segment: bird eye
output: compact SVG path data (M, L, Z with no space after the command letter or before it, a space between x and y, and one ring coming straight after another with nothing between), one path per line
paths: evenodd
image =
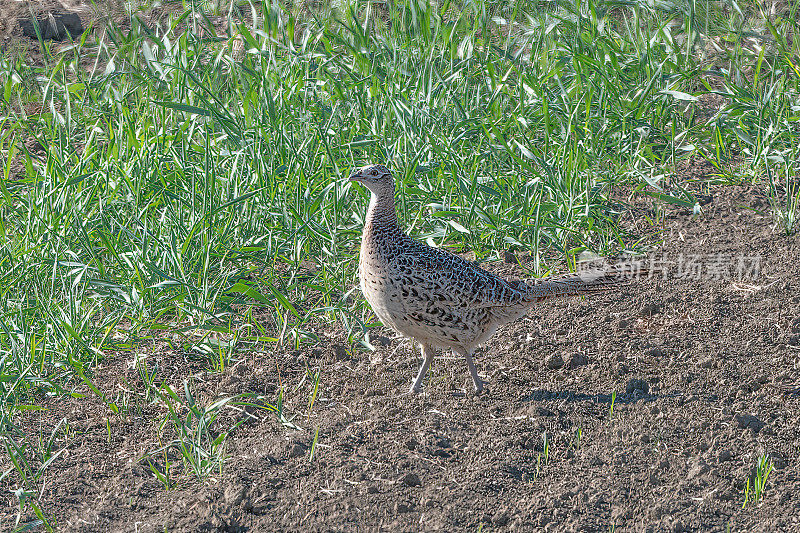
M372 176L377 176L378 174L377 170L376 171L375 169L371 172Z

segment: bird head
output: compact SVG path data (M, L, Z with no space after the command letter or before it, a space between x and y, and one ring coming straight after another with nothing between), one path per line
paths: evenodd
M366 187L372 192L377 195L389 192L393 194L394 189L394 185L391 173L386 166L378 164L373 164L362 167L353 171L349 176L349 180L360 183Z

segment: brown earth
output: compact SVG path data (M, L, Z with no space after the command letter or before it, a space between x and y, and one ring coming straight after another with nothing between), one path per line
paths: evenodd
M99 40L107 40L107 31L111 24L124 31L131 28L131 15L136 17L154 31L158 27L165 31L170 14L176 16L184 11L184 2L180 0L169 0L162 2L152 2L150 6L136 6L137 2L124 2L120 0L44 0L38 1L16 0L0 0L0 51L24 55L29 64L44 65L44 52L38 41L24 36L20 20L34 18L41 19L47 14L74 13L80 18L84 28L91 28L91 34ZM213 33L219 37L227 37L230 32L227 11L223 14L207 13L204 18L197 10L195 24L201 37L208 37ZM103 70L105 63L97 63L91 52L98 48L91 37L84 45L85 54L81 58L81 64L87 71L92 69ZM57 57L58 53L73 47L72 41L67 38L60 41L48 41L51 55ZM249 8L231 11L233 21L252 22L252 15ZM177 29L187 27L185 20ZM205 0L196 0L199 4Z
M384 329L372 334L376 352L353 351L340 329L320 329L321 346L238 354L241 360L223 373L208 373L208 360L160 341L139 347L134 353L112 354L91 373L97 387L122 409L117 415L81 382L71 386L78 397L37 398L44 410L27 412L16 420L33 443L54 433L53 450L64 449L44 471L40 504L61 531L293 531L408 530L633 531L800 531L800 282L797 264L800 242L775 230L767 196L757 187L731 186L707 190L701 216L668 207L662 228L663 242L652 254L667 271L611 295L585 300L557 301L535 308L528 317L501 329L476 355L489 390L480 397L472 395L464 361L447 353L436 360L421 396L405 394L419 362L417 347ZM280 389L293 429L262 408L228 404L212 428L221 432L241 422L227 437L224 466L202 483L184 469L175 447L157 453L176 437L166 406L140 378L143 361L155 375L155 384L168 384L182 397L186 380L199 406L242 393L261 397L254 404L275 403ZM17 476L0 479L0 530L36 519L28 506L19 512ZM745 484L761 454L773 461L763 502L743 505ZM653 216L648 200L638 200L630 224L645 228L644 215ZM155 477L149 465L164 473L166 460L175 464L169 490ZM686 170L700 180L707 170L698 164ZM314 374L320 370L319 389L312 406ZM9 5L22 3L1 0L0 19ZM744 258L745 277L738 278L739 258ZM0 472L12 467L3 456Z
M436 360L422 396L404 395L419 361L416 347L384 330L373 336L377 351L370 353L348 351L343 331L320 331L324 347L245 354L241 362L221 374L206 373L207 362L159 343L137 350L161 379L182 395L182 381L188 380L199 405L247 392L274 401L282 384L286 413L298 413L293 430L280 424L275 414L258 409L223 409L217 428L226 429L245 416L248 420L228 435L224 468L202 484L184 472L170 491L153 476L145 457L173 439L163 402L145 401L145 387L128 354L110 358L94 371L94 379L109 401L136 406L117 416L81 385L75 388L90 396L79 399L40 399L46 410L25 414L23 426L35 442L37 432L47 436L63 417L69 428L59 440L66 450L47 468L41 502L64 531L468 530L631 531L800 531L800 282L797 276L798 238L775 233L766 197L756 188L731 186L712 189L701 216L670 210L663 226L663 246L652 255L667 258L666 279L643 280L617 294L588 300L559 301L533 309L530 316L500 330L480 351L477 364L490 389L479 398L464 392L471 387L463 360L447 356ZM744 484L763 453L774 462L763 501L742 508ZM7 480L0 526L11 527L16 517L15 482ZM677 277L681 260L702 263L699 279ZM760 273L748 261L744 279L736 279L739 257L760 258ZM313 372L321 368L318 395L307 417ZM181 465L178 455L172 450L148 458L163 471L165 457ZM729 274L713 280L713 264L729 266ZM318 430L313 459L309 455Z

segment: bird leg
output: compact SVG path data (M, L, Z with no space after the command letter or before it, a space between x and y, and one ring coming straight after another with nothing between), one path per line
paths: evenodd
M483 383L478 374L472 355L473 351L471 350L464 350L459 352L465 356L471 377L474 385L475 391L478 394L482 392L484 387Z
M436 350L431 347L420 343L422 356L424 360L411 387L410 392L415 393L421 392L422 386L422 382L434 357L435 351Z

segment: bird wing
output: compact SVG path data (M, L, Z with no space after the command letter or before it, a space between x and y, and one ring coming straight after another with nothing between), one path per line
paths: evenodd
M417 294L412 296L422 303L427 300L440 307L447 307L453 309L478 309L508 306L518 304L524 300L524 293L517 288L519 282L509 282L456 255L413 241L416 245L408 246L393 259L393 263L399 270L399 275L408 277Z

